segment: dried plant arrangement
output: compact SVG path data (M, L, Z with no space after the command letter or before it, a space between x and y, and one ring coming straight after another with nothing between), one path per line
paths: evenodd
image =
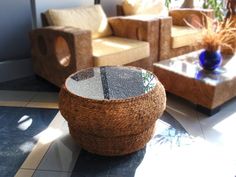
M199 24L200 27L201 25L202 31L202 37L200 41L197 42L200 42L203 46L203 48L207 50L209 52L213 52L219 50L223 49L221 48L228 49L234 52L236 47L232 46L232 43L236 42L236 29L233 24L233 20L231 18L227 18L224 22L220 22L213 20L215 19L210 18L204 14L202 14L205 20L202 20L206 23L204 24ZM195 27L190 24L186 21L185 21L190 27L195 28Z
M205 50L201 51L199 55L199 63L202 68L209 71L212 71L221 66L222 60L222 53L227 54L234 54L236 45L231 45L236 43L236 29L232 23L234 22L230 19L232 18L225 19L225 21L221 23L210 18L203 14L203 16L205 20L205 25L202 25L202 37L199 42L200 42ZM194 28L191 24L189 24L185 21L188 25ZM223 52L221 52L226 49L227 53ZM227 52L231 50L231 53Z

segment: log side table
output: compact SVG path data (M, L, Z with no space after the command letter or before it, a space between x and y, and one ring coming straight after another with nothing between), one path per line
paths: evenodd
M147 142L151 139L155 125L156 120L162 115L166 105L166 97L164 88L153 73L136 67L110 67L98 67L82 70L68 77L60 92L59 101L59 108L61 113L68 122L70 133L73 138L81 147L90 152L101 155L114 156L128 154L143 148Z
M190 101L197 105L197 108L199 111L209 115L213 115L219 111L222 104L236 96L236 56L224 56L222 66L213 71L206 71L201 68L199 64L198 55L199 57L199 51L197 51L166 60L164 60L154 64L154 72L158 78L164 86L167 91Z

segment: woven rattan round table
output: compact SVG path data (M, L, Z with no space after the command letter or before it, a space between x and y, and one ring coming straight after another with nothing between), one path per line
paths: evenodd
M151 138L154 130L156 120L162 115L166 105L166 97L164 88L153 73L140 68L132 67L109 66L105 67L98 67L82 70L75 73L68 77L64 85L61 89L59 99L59 108L63 116L68 122L70 133L74 140L79 143L82 148L92 153L103 155L111 156L128 154L144 147Z

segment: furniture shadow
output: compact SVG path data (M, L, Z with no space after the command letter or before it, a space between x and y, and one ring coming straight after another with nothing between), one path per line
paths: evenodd
M119 177L123 176L134 177L137 167L139 166L143 159L145 155L146 151L146 147L144 148L131 154L126 155L122 156L117 156L111 157L95 155L88 152L84 150L81 150L80 154L76 163L72 174L71 177Z

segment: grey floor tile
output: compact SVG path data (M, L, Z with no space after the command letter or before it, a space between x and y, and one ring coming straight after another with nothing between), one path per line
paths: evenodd
M9 81L3 82L0 83L0 90L4 90L19 91L29 91L44 92L48 91L49 92L58 92L59 90L59 88L54 85L43 79L38 76L34 75L30 76L13 80Z
M50 171L46 171L36 170L33 176L31 177L71 177L71 173L63 172Z
M151 172L151 176L163 176L163 173L159 173L160 169L159 170L159 165L164 162L165 166L169 164L165 160L165 158L172 162L172 166L167 166L171 168L167 171L170 171L174 166L173 160L176 164L176 162L179 157L178 153L176 158L172 153L180 151L181 149L182 153L186 148L189 152L192 144L196 143L192 137L188 133L182 125L169 114L165 112L162 117L157 121L157 125L156 130L154 136L148 143L145 148L129 155L117 157L107 157L95 155L82 150L79 156L72 174L72 177L104 177L102 176L111 177L140 177L147 176L149 177ZM187 158L189 154L188 154L183 158ZM164 168L163 164L161 168ZM168 168L166 166L165 170Z
M35 138L38 140L36 145L35 145L33 150L27 157L27 158L22 165L21 168L28 169L37 169L37 168L44 156L48 150L53 141L54 141L60 137L63 136L64 132L61 128L65 123L65 121L61 115L60 112L58 112L51 123L50 123L49 127L42 132L36 135Z
M23 107L32 99L36 92L20 91L14 91L0 90L0 106L12 106Z
M27 103L26 107L30 107L47 108L52 108L57 109L58 107L58 92L38 92L38 93L34 95L32 99Z
M199 118L201 127L205 136L206 141L210 144L213 162L214 163L219 167L214 171L219 171L219 169L222 169L222 174L223 172L227 173L232 176L236 175L236 155L235 151L236 147L236 143L235 139L236 135L236 131L235 127L236 123L236 99L233 99L222 106L220 112L212 116L207 116L203 114L199 113Z
M80 147L73 141L70 135L66 134L58 139L54 142L53 142L48 151L45 155L40 164L38 168L40 170L49 170L58 171L71 172L74 167L76 161L78 157L80 151Z
M34 170L24 169L19 169L14 177L32 177L34 172Z
M193 136L198 137L204 138L204 135L201 128L198 116L198 112L195 110L195 106L187 101L176 96L170 94L169 96L168 94L167 105L167 112L173 116L187 131L187 132Z
M236 142L231 140L236 136L236 130L234 125L236 124L236 99L234 99L222 106L221 111L216 114L210 117L203 114L199 113L200 124L205 135L207 141L212 143L214 144L231 147L234 146L236 149Z
M130 177L134 176L137 167L138 167L142 160L145 154L145 148L137 152L128 155L113 157L108 157L92 154L84 150L82 150L79 156L74 169L71 177L100 177L115 176L113 177L124 176Z

